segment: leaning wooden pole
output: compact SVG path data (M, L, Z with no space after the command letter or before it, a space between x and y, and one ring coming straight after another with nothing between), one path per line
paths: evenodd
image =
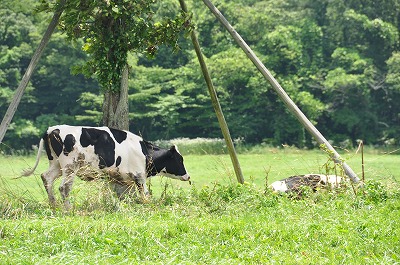
M191 33L191 39L197 56L201 67L202 72L206 82L211 99L220 127L227 146L237 179L240 184L244 184L244 179L239 162L227 124L218 99L216 91L214 87L206 64L202 53L200 47L197 37L194 30ZM187 13L188 12L187 7L184 0L179 0L182 10Z
M14 95L13 99L8 108L0 126L0 143L2 142L6 132L9 126L16 111L27 86L31 76L33 72L36 67L45 47L49 41L52 34L58 23L60 17L63 11L63 8L65 1L63 0L59 4L59 9L55 12L51 21L37 49L34 54L20 83Z
M331 145L324 137L315 127L295 104L276 80L251 49L225 18L217 8L208 0L202 0L205 4L232 36L248 57L254 64L263 75L267 79L279 96L283 101L289 109L297 118L300 122L311 134L315 138L319 144L325 145L332 153L332 157L336 163L341 165L346 173L353 182L359 182L360 180L355 172L347 165L336 151Z

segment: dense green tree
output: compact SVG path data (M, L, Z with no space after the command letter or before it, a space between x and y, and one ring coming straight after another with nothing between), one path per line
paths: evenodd
M400 104L397 102L400 102L400 52L395 52L387 61L388 72L384 84L380 84L378 89L381 93L375 95L377 100L385 103L380 105L377 109L378 115L383 118L379 121L379 125L382 129L383 133L381 141L386 144L400 143Z
M78 124L73 116L85 110L79 104L80 93L84 91L98 91L96 83L81 76L73 76L70 72L73 65L83 60L85 56L83 52L66 44L65 36L54 34L52 40L45 51L38 68L35 72L22 99L17 112L3 142L8 149L30 149L48 126L54 124L63 123ZM34 2L25 0L16 5L7 5L8 9L0 9L2 13L6 14L0 24L1 29L0 46L4 51L0 53L1 60L0 75L5 78L0 81L0 95L6 95L6 97L0 96L0 113L4 114L25 71L31 59L34 50L42 36L45 27L47 15L33 11Z
M12 10L6 9L0 9L0 15L2 18L0 22L0 87L2 88L0 92L0 107L1 113L5 113L8 106L11 100L14 88L16 88L22 76L22 69L27 66L33 53L31 47L33 41L30 35L34 30L34 26L33 23L29 17L22 13L17 13ZM24 102L32 100L29 95L24 98ZM31 89L32 88L28 88L28 94Z
M2 18L0 22L0 112L2 117L6 112L16 89L29 62L33 53L32 47L36 44L35 32L37 20L27 6L33 2L31 0L16 4L11 1L4 1L0 7L0 15ZM37 137L38 133L29 116L33 112L21 107L14 119L16 121L10 126L8 135L3 141L7 150L15 148L18 149L26 149L31 147L33 139ZM31 84L28 84L25 96L20 104L29 104L35 102L36 98L32 94L34 89ZM17 139L13 141L10 139Z
M323 0L319 1L303 0L246 0L234 1L220 0L216 5L253 49L291 97L324 135L335 143L355 143L359 138L370 144L400 144L400 88L399 0L381 0L378 5L374 0ZM123 54L131 66L129 78L130 129L151 139L182 137L220 137L220 130L191 43L181 36L177 40L180 48L148 44L156 41L152 36L145 36L135 54ZM233 137L243 139L246 143L293 144L298 146L313 145L310 137L286 108L248 59L201 1L185 0L193 14L193 21ZM46 126L56 123L66 123L96 125L101 124L103 95L95 81L79 75L71 75L70 70L73 65L89 62L84 69L89 73L97 72L98 66L89 67L94 58L94 36L77 39L72 46L61 33L55 33L23 99L7 137L7 144L16 149L28 148L37 142L37 136ZM31 7L37 3L32 0L13 1L3 0L0 8L0 113L4 113L31 55L45 28L46 14L33 12ZM151 8L151 20L143 22L153 27L164 28L155 22L164 17L174 18L180 11L176 0L158 0ZM106 25L126 14L111 4L106 8ZM64 28L70 34L82 34L87 25L77 23L75 27ZM117 78L120 64L108 64ZM117 45L117 31L106 40ZM111 76L102 78L111 85L117 84ZM147 56L157 49L157 57ZM89 1L89 7L98 3ZM106 58L110 50L104 50ZM148 12L141 17L146 20Z
M345 136L353 140L362 139L368 142L372 142L377 132L377 127L378 119L372 108L371 96L369 84L373 81L373 77L374 67L371 60L361 58L357 52L347 49L337 48L332 55L333 60L332 64L337 67L328 72L324 82L325 92L330 101L328 105L328 109L331 114L329 118L333 123L333 127L336 128L336 140L345 140L339 138Z

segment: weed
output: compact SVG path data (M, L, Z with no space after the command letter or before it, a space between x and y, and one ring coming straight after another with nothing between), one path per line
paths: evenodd
M388 198L387 189L380 183L376 181L370 180L369 180L365 183L365 187L363 195L366 201L369 202L374 203L378 203L386 201Z
M323 174L330 175L344 176L346 175L343 167L341 163L343 163L344 161L343 157L341 161L336 161L334 157L333 151L329 150L324 144L320 144L320 149L328 155L327 160L321 167Z

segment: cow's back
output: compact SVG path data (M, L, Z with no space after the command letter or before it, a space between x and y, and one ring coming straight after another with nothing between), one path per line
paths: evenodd
M142 141L142 138L128 131L117 130L106 127L89 127L62 125L57 125L48 128L45 137L46 149L49 160L52 160L55 155L62 168L78 163L89 165L94 168L102 169L106 170L112 168L118 168L119 174L138 173L142 173L146 171L145 157L141 151L140 141Z

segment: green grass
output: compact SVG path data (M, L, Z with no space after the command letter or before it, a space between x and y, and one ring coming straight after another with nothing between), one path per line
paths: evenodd
M39 174L28 178L14 179L22 169L33 165L34 157L0 156L0 264L395 264L400 262L400 187L398 181L400 174L400 156L395 154L389 155L376 150L368 150L365 155L366 188L355 195L351 189L313 193L309 192L300 200L273 193L265 189L266 175L269 182L292 175L323 171L323 166L327 161L326 155L319 151L307 151L290 148L281 149L264 148L261 150L252 150L239 156L247 184L237 186L228 155L185 155L185 162L194 184L155 177L152 181L153 196L147 203L118 202L104 184L97 182L88 183L77 181L71 196L74 206L70 213L65 213L61 207L53 211L48 207ZM350 165L357 173L361 172L360 155L345 154ZM47 161L43 156L37 172L41 174L47 167Z

